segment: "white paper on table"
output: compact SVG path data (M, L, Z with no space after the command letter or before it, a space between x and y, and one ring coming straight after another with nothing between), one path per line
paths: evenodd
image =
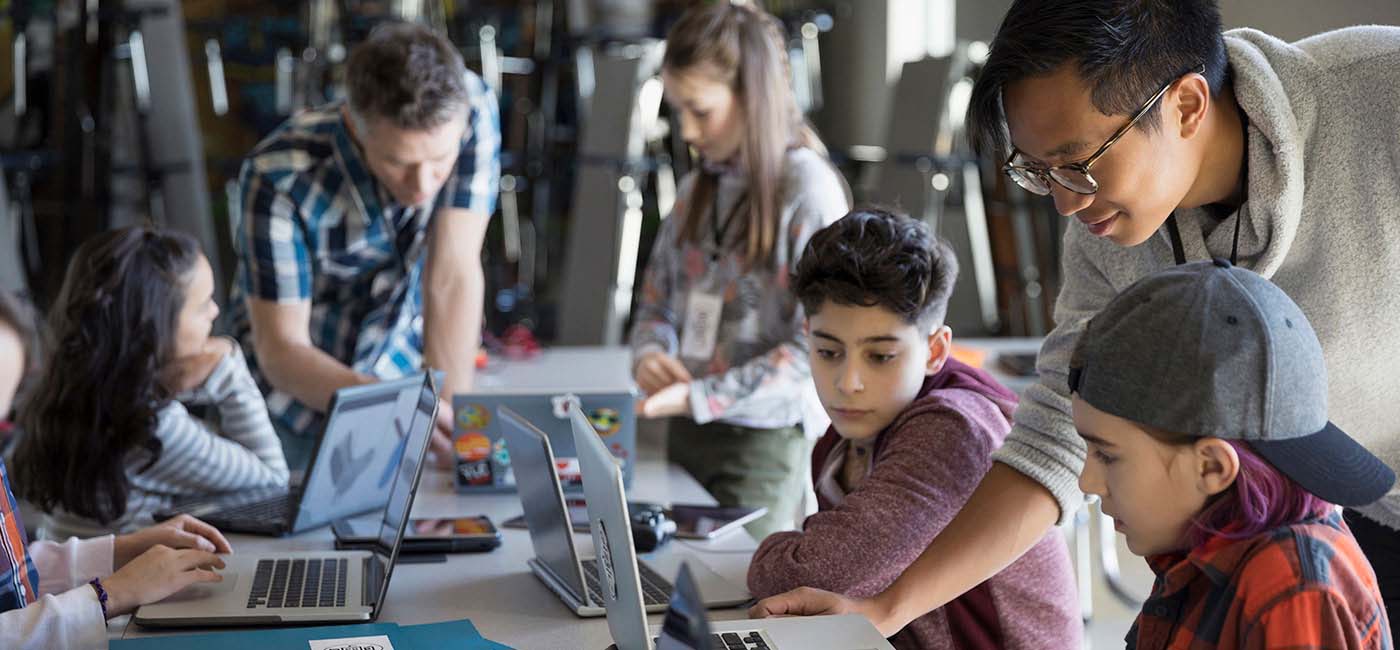
M309 650L394 650L388 637L383 635L358 637L317 640L309 640Z

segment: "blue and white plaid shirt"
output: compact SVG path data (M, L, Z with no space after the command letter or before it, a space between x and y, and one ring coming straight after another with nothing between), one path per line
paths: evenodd
M423 332L422 278L430 221L439 208L454 207L489 216L494 210L500 174L500 129L496 97L478 76L468 72L469 101L468 124L454 172L429 208L400 206L369 171L347 129L338 103L299 113L274 131L251 152L240 172L241 204L234 225L239 264L231 297L234 332L246 350L254 350L245 296L283 303L311 301L309 332L314 345L359 372L390 380L418 370L422 364ZM261 386L274 421L283 432L310 435L319 425L319 414L267 383L253 354L248 365Z

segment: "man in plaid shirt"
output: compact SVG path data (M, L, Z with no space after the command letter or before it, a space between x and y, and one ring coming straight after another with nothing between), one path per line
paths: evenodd
M332 393L342 387L398 377L427 366L447 371L445 396L470 389L479 339L484 283L479 254L499 181L499 121L495 97L479 78L466 70L457 51L446 39L419 25L396 23L380 27L351 53L347 66L347 100L297 114L267 137L248 157L240 175L241 204L235 230L239 264L233 299L235 333L250 352L249 364L261 385L293 468L303 465ZM434 447L440 459L450 459L451 408L442 408Z

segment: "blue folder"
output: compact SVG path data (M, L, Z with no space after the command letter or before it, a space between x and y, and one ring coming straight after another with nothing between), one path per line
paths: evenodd
M384 635L389 638L395 650L510 650L507 646L484 639L468 619L436 623L404 626L389 623L246 630L187 635L173 635L111 641L111 650L185 650L196 647L202 650L245 650L256 647L260 650L307 650L310 641L316 640Z

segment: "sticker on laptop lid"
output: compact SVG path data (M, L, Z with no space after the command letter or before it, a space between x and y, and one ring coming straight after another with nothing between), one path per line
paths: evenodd
M309 640L309 650L393 650L393 646L387 636L383 635L317 640Z
M577 405L581 408L581 402L577 396L571 394L552 396L551 403L554 417L561 419L569 419L569 409L571 405Z

